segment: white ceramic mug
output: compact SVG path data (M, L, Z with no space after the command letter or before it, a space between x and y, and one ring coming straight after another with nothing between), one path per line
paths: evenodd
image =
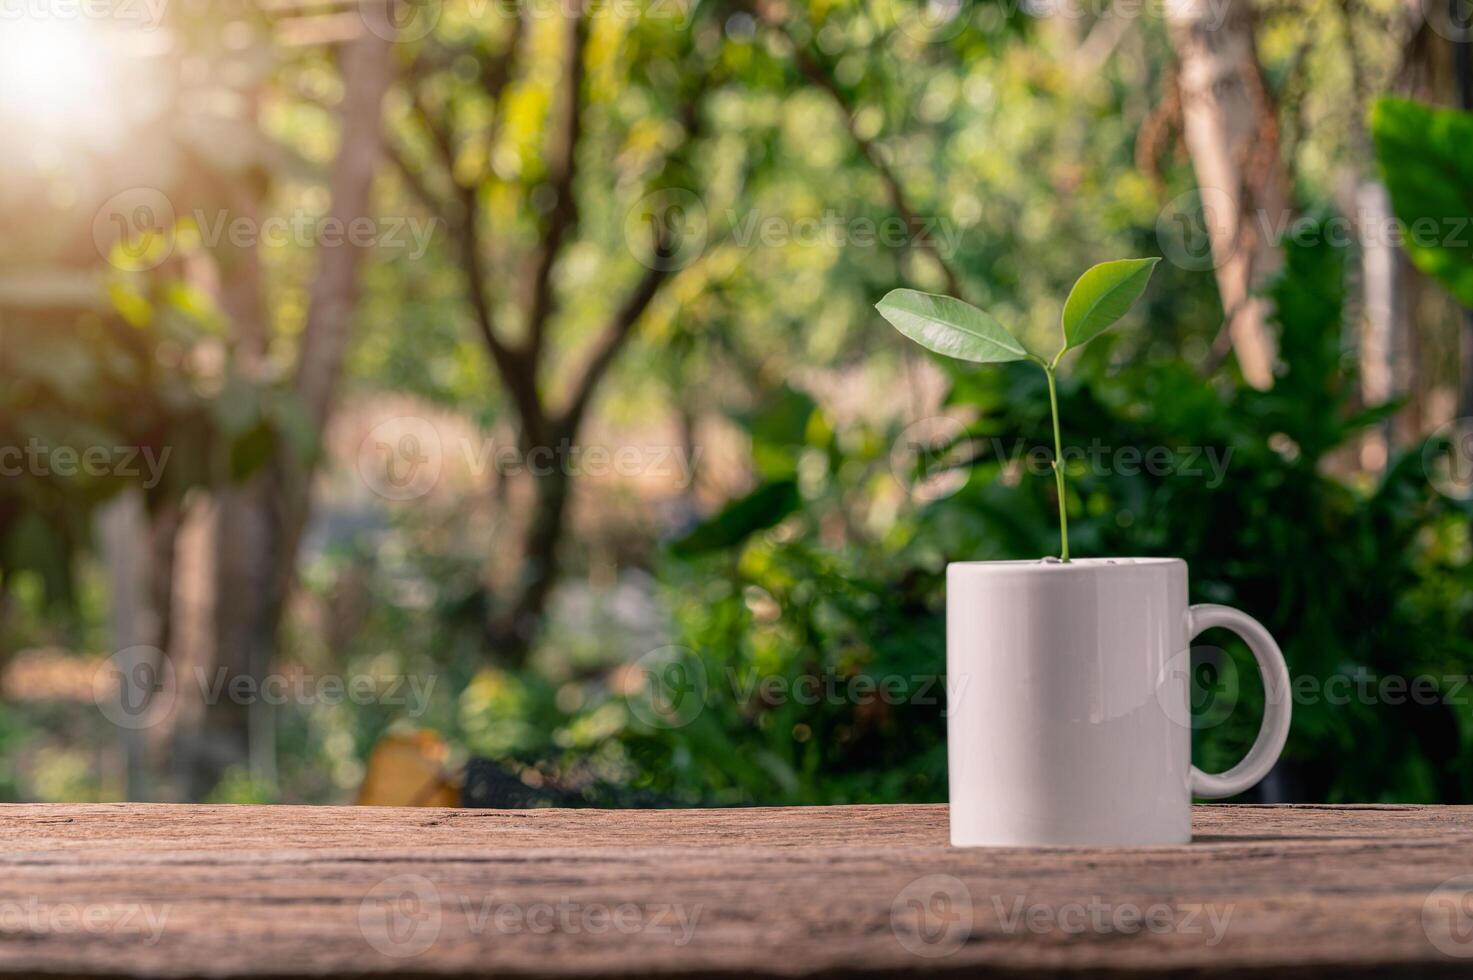
M1187 843L1191 838L1191 797L1224 797L1245 791L1267 774L1284 746L1291 715L1288 670L1276 642L1258 622L1238 610L1218 605L1187 605L1187 564L1178 558L1101 559L952 563L947 572L948 738L951 842L955 846L1134 845ZM1225 774L1207 774L1191 765L1190 640L1211 626L1232 629L1248 643L1263 675L1266 710L1255 744L1243 760Z

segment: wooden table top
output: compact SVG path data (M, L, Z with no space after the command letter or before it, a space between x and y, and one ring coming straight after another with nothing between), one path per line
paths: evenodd
M1183 971L1203 973L1473 975L1473 807L1200 806L1191 845L1140 849L958 850L948 848L944 805L662 811L385 809L381 808L118 805L0 805L0 974L31 976L381 976L827 975L965 971L1017 975Z

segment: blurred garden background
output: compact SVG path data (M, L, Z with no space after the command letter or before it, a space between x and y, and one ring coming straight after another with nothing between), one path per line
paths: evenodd
M1193 599L1241 606L1280 638L1294 678L1295 720L1283 762L1255 794L1266 801L1473 802L1473 7L1457 0L0 0L0 799L656 806L935 801L946 799L943 583L948 560L1042 557L1057 545L1047 393L1030 365L971 368L933 358L898 337L871 305L897 285L961 296L1030 336L1052 336L1068 286L1090 264L1124 256L1165 257L1128 320L1067 363L1060 391L1073 552L1088 556L1172 555L1189 561ZM1261 693L1247 652L1211 633L1193 655L1196 760L1207 768L1231 763L1257 731Z

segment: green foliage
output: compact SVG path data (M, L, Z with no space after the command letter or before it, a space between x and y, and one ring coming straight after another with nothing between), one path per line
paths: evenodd
M1095 554L1183 556L1190 564L1192 600L1232 603L1260 618L1281 641L1299 692L1285 766L1287 792L1301 799L1449 801L1473 799L1473 730L1451 696L1473 668L1473 554L1468 507L1438 495L1421 470L1418 449L1399 457L1375 486L1360 490L1333 476L1326 462L1381 417L1354 410L1341 356L1345 254L1320 244L1288 249L1285 274L1274 288L1287 371L1271 392L1209 386L1181 363L1162 359L1105 374L1105 356L1085 360L1075 383L1060 386L1068 442L1084 450L1068 460L1075 534ZM687 727L658 731L634 724L624 736L647 786L683 800L765 803L943 799L945 780L944 717L918 690L944 672L944 564L950 560L1017 558L1037 553L1048 534L1049 501L1040 481L1011 485L1019 446L1033 447L1048 429L1037 372L1012 364L997 372L954 372L951 403L986 407L964 439L971 478L957 494L902 513L888 531L869 535L855 506L884 479L880 434L851 431L809 444L828 461L826 477L804 496L804 507L772 531L755 530L735 552L699 556L670 569L681 642L698 651L710 680L703 713ZM1218 769L1238 759L1256 733L1262 698L1250 656L1226 639L1227 659L1216 662L1233 703L1204 703L1194 759ZM742 696L764 677L780 693L803 677L835 677L840 691L896 675L907 677L906 695L877 704L850 696L800 706L783 697ZM1342 685L1392 676L1430 678L1439 701L1344 699ZM845 507L852 536L831 545L823 530ZM1142 465L1159 446L1168 467Z
M1404 227L1406 254L1421 271L1439 280L1464 307L1473 308L1473 234L1468 233L1473 221L1473 112L1431 107L1403 99L1381 98L1373 108L1371 123L1377 158L1398 219Z
M91 544L91 519L97 507L126 487L141 491L152 511L177 503L192 486L222 484L249 476L284 442L302 454L316 447L302 429L296 401L285 392L239 376L199 367L215 360L202 353L215 344L209 330L165 282L145 293L131 293L133 307L146 313L137 325L105 312L70 318L14 313L0 321L0 371L7 377L0 403L0 580L32 572L44 583L47 602L73 598L75 561Z
M381 704L281 711L278 787L228 780L221 799L346 800L376 739L405 722L452 734L459 747L603 804L944 800L943 587L946 560L1030 557L1050 550L1056 511L1082 552L1187 557L1195 599L1234 602L1263 619L1283 641L1296 677L1467 675L1473 665L1468 509L1430 491L1415 447L1376 479L1344 476L1358 439L1392 409L1360 411L1345 349L1346 255L1330 248L1291 249L1275 292L1285 370L1271 392L1254 392L1205 367L1222 315L1211 276L1166 263L1149 295L1096 269L1068 288L1093 255L1150 253L1162 204L1195 187L1188 156L1148 137L1172 58L1164 29L1150 23L1081 79L1077 32L1047 31L1017 3L789 4L778 29L721 6L697 4L687 19L598 5L588 56L576 243L551 271L558 309L549 362L577 361L642 268L627 222L656 189L707 223L618 364L596 408L599 433L678 413L703 424L722 414L750 438L751 458L710 460L752 489L688 528L691 496L656 502L648 522L584 538L581 508L564 580L579 589L609 569L659 585L658 636L645 637L601 606L590 621L551 616L548 637L525 667L487 666L488 567L508 551L498 525L519 501L472 487L447 506L420 500L391 516L334 510L326 523L368 527L353 546L311 547L281 660L317 673L407 674L437 681L424 715ZM182 13L171 28L184 61L227 66L239 102L263 107L222 123L216 73L203 74L160 121L130 125L126 146L84 151L25 140L0 196L12 232L0 246L0 444L173 449L147 505L170 509L191 490L254 474L283 442L309 453L314 442L287 392L231 370L230 326L180 275L188 245L157 271L110 276L105 302L80 310L33 303L37 284L99 265L88 234L109 172L178 174L177 205L267 176L268 212L318 214L327 202L315 169L329 160L341 84L325 48L275 45L263 20L247 48L210 13ZM529 57L496 105L486 83L508 61L513 9L476 17L450 4L429 37L397 47L403 74L385 108L390 136L428 192L455 201L473 187L495 318L518 340L525 256L547 226L561 18L527 20ZM369 257L344 392L409 394L494 431L509 417L470 319L453 220L418 259ZM84 553L97 505L138 479L27 474L0 480L0 604L8 651L54 645L92 652L106 644L106 595ZM1468 716L1445 705L1330 704L1297 705L1288 769L1302 799L1469 800ZM1281 104L1298 192L1326 201L1347 164L1361 165L1352 115L1313 108L1397 67L1379 25L1347 22L1368 65L1351 65L1341 33L1280 10L1259 31L1268 82ZM1377 148L1402 221L1436 220L1435 239L1470 212L1466 116L1391 102L1376 112ZM910 335L935 351L1000 366L982 373L951 363L947 412L965 430L920 461L952 494L933 501L892 458L902 410L933 409L925 383L903 392L911 354L869 308L895 282L941 289L940 255L982 310L909 292ZM64 734L50 786L96 794L78 775L116 730L79 728L75 707L21 705L0 716L0 798L37 793L29 772L44 730ZM700 714L676 728L649 722L633 663L654 646L687 646L706 676ZM305 314L314 248L265 249L270 367L289 363ZM1238 708L1199 733L1196 760L1212 769L1235 760L1257 727L1256 672L1232 645L1217 666L1239 678ZM1413 256L1467 304L1469 255L1413 241ZM415 191L391 166L377 183L375 207L384 218L428 217ZM1064 342L1079 351L1066 378L1009 362L1056 350L1065 293ZM815 375L829 375L866 410L857 419L819 408ZM703 87L699 152L666 165ZM921 227L859 239L896 218L898 189ZM826 227L837 216L839 236L766 238L761 228ZM1126 465L1122 452L1170 450L1170 471ZM1030 450L1059 462L1054 481L1023 476ZM1140 296L1141 329L1108 333L1109 322ZM973 328L928 345L931 315ZM679 529L651 567L652 526ZM1429 359L1448 346L1422 316ZM444 123L450 160L425 120ZM1134 165L1151 150L1160 173Z
M800 502L796 480L783 479L764 484L745 496L732 501L711 519L694 528L671 546L672 553L684 558L738 546L754 533L772 527L798 509Z

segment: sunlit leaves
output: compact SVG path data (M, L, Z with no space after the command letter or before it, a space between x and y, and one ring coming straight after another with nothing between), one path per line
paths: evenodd
M1386 98L1379 101L1372 112L1371 124L1377 155L1395 213L1402 224L1407 255L1421 271L1438 279L1465 307L1473 307L1473 233L1468 232L1473 216L1473 113L1430 107L1406 100Z

